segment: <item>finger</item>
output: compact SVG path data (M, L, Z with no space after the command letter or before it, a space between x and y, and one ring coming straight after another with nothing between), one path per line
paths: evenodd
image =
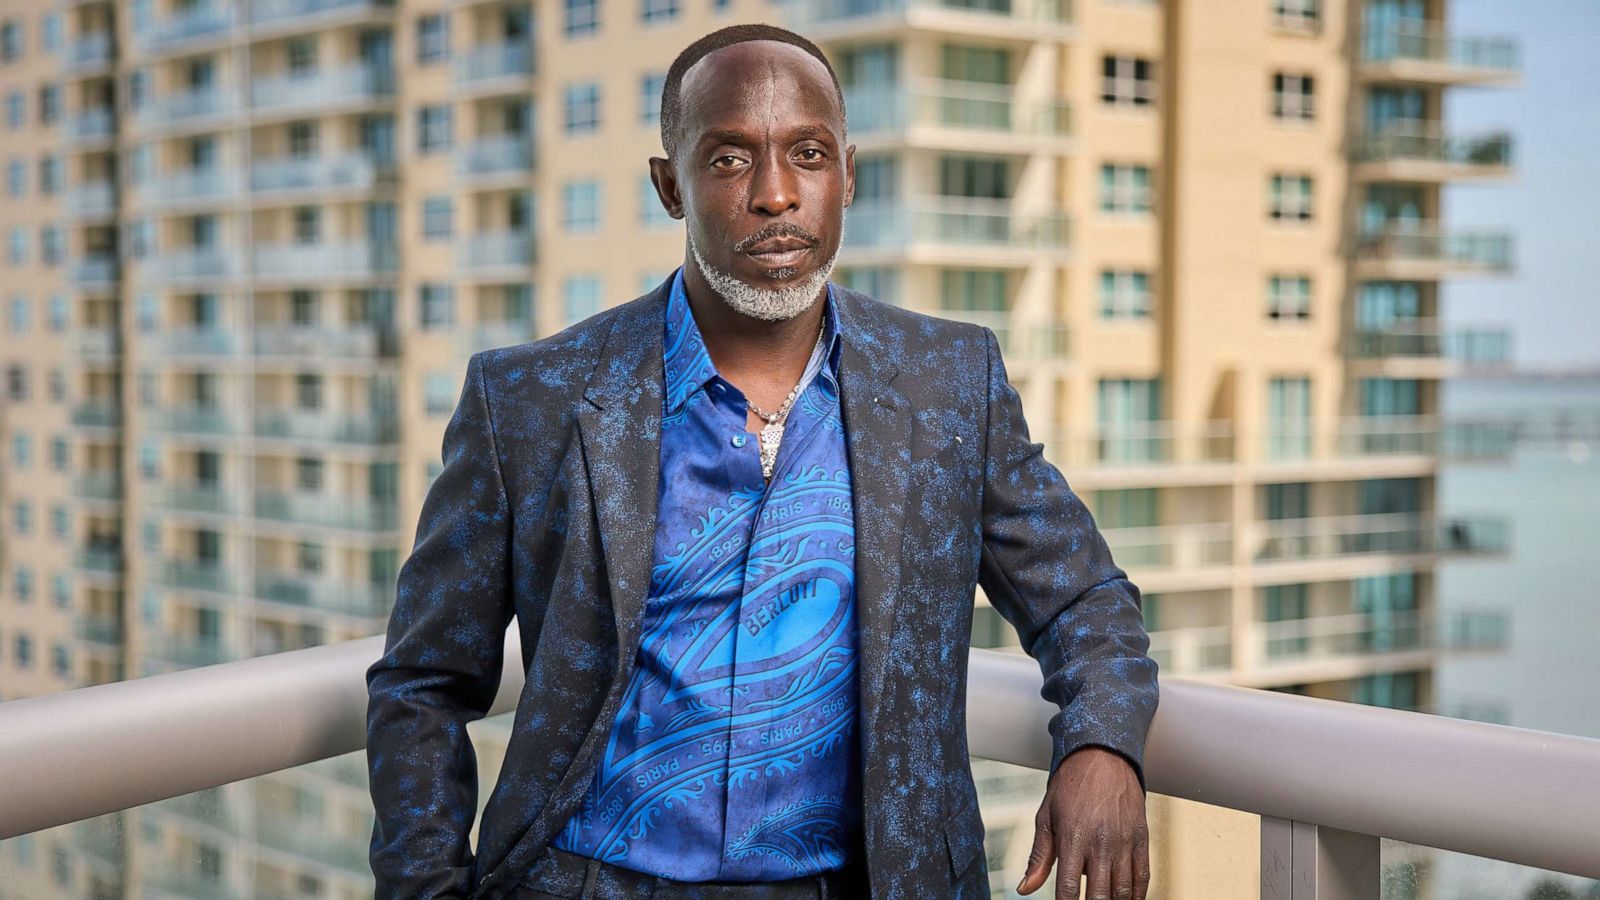
M1086 870L1088 875L1087 896L1088 900L1108 900L1111 896L1111 872L1115 854L1111 832L1106 825L1097 826L1093 834Z
M1047 806L1042 806L1035 820L1035 836L1024 875L1016 890L1020 894L1028 894L1038 889L1045 881L1055 860L1054 830Z
M1151 879L1151 868L1149 860L1149 836L1148 827L1141 825L1134 830L1133 853L1134 900L1147 900L1149 886Z
M1110 896L1115 900L1132 900L1134 893L1133 864L1133 840L1131 834L1123 837L1116 842L1115 861L1111 869Z
M1055 892L1057 900L1079 900L1082 877L1087 860L1088 846L1080 833L1075 833L1066 842L1060 853Z

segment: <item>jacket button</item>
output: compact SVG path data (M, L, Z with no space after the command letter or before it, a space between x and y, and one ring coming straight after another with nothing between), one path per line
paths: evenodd
M731 442L734 447L742 447L746 444L747 438L746 434L742 433L732 435Z

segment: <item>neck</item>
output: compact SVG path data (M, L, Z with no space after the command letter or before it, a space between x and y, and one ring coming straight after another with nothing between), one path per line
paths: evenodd
M686 260L684 271L686 297L710 356L720 374L762 403L780 385L777 395L781 400L800 378L815 346L822 325L827 288L825 284L811 305L791 319L772 321L754 318L731 308L706 282L696 265Z

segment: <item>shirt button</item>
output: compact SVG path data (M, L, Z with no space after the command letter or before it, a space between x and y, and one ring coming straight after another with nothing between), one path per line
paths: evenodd
M746 443L747 435L743 433L732 435L731 441L734 447L743 447Z

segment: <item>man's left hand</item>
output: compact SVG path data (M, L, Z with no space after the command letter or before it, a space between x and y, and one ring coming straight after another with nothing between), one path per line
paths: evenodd
M1145 796L1132 765L1121 755L1101 746L1085 746L1067 755L1049 780L1046 795L1035 819L1035 837L1026 872L1016 892L1029 895L1044 884L1054 863L1058 861L1055 900L1079 900L1080 877L1088 875L1087 900L1146 900L1150 876Z

